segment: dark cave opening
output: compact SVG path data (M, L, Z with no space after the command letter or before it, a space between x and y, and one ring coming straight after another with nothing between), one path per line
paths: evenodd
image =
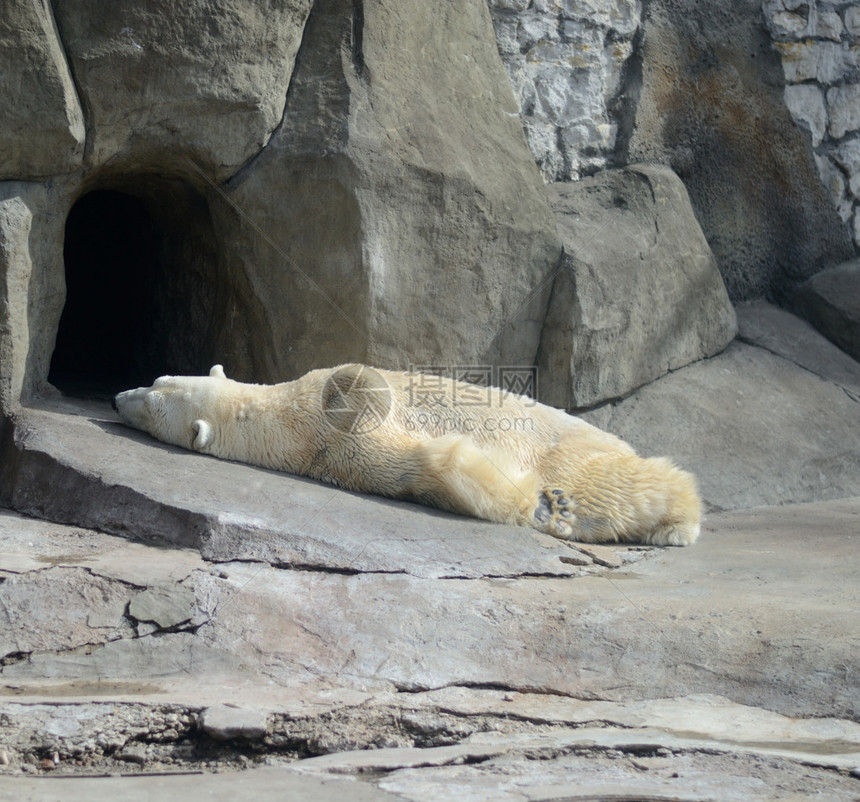
M122 386L134 384L140 372L140 355L152 327L152 289L157 280L163 235L141 199L115 190L102 190L89 193L75 203L67 217L64 245L64 258L67 296L59 328L49 376L50 383L72 396L117 392Z
M78 397L107 398L124 389L149 384L160 374L199 374L208 371L214 329L217 332L217 255L211 218L205 200L184 182L140 176L126 187L96 189L82 196L71 208L66 221L64 248L66 300L59 324L48 380L65 394Z

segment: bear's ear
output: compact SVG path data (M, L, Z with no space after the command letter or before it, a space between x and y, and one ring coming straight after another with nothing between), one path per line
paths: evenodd
M210 377L222 378L226 378L226 376L222 365L218 364L212 367L209 373Z
M198 419L193 422L192 427L195 436L192 443L192 449L200 451L210 444L213 438L213 433L211 425L204 420Z

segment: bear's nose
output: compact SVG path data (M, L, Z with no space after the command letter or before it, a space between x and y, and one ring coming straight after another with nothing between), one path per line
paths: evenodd
M118 412L118 408L117 406L116 399L114 396L111 401L111 405L113 410L117 412Z

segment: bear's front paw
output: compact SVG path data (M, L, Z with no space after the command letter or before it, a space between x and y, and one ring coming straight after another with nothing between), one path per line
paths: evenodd
M573 511L576 505L562 490L548 488L541 492L533 517L535 528L543 532L559 537L569 538L573 534L576 517Z

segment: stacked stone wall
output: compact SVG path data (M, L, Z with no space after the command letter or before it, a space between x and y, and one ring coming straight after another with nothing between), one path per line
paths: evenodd
M819 171L841 218L851 225L854 241L860 248L860 2L838 2L824 3L805 0L767 0L763 5L767 27L781 56L786 83L785 100L795 122L809 133Z
M640 26L642 7L638 0L488 0L501 55L522 111L523 122L529 146L547 181L576 180L613 164L618 148L625 107L624 80L628 63L635 50L635 39Z

